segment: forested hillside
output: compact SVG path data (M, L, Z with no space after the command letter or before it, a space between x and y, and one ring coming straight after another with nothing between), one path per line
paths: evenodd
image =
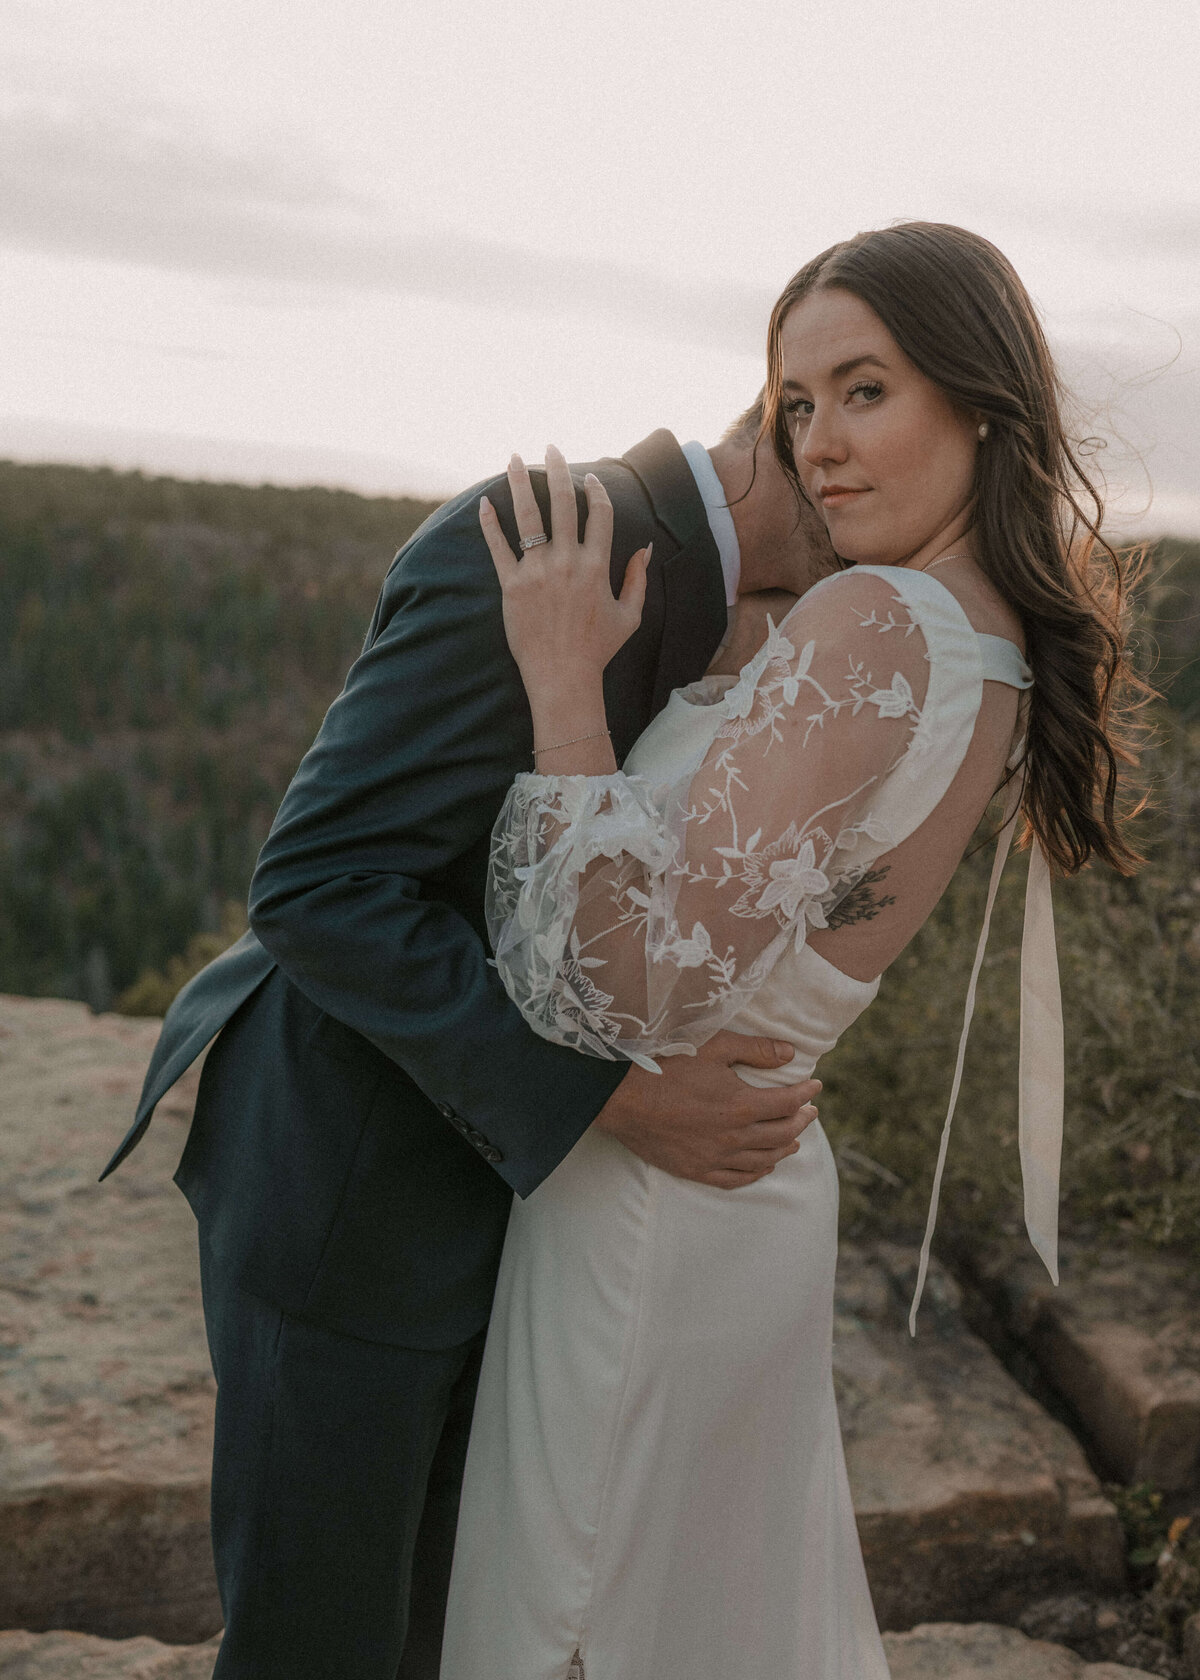
M220 929L227 904L242 905L253 864L283 790L361 644L379 586L395 551L432 510L432 503L319 490L204 484L66 467L0 464L0 990L80 998L105 1008L146 969L161 969L199 931Z
M429 504L332 492L186 483L125 473L0 465L0 991L82 998L93 1005L160 1014L181 981L240 932L249 875L283 790L357 652L391 556L432 509ZM1200 613L1200 544L1161 543L1139 598L1137 657L1169 699L1156 710L1157 741L1145 763L1155 808L1140 826L1150 863L1128 883L1098 869L1055 887L1070 1057L1065 1217L1072 1223L1115 1218L1153 1243L1200 1243L1200 1045ZM921 1218L989 864L983 853L967 861L932 921L886 978L867 1031L850 1035L821 1068L842 1170L843 1221L909 1227ZM1024 863L1013 861L1001 895L945 1190L945 1240L984 1217L1013 1215L1019 1204L1015 1141L1016 970Z
M0 464L0 990L75 997L106 1007L146 969L160 969L198 933L219 931L227 903L242 904L255 858L281 794L362 642L377 590L393 554L432 509L432 504L323 490L192 483L103 470ZM1200 715L1200 662L1187 663L1200 642L1200 545L1165 544L1156 567L1149 618L1160 653L1156 675L1185 714Z

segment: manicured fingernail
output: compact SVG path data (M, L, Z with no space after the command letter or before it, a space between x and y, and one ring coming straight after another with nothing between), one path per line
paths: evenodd
M514 452L510 459L509 468L523 469L524 463L520 455Z
M652 555L653 549L653 541L647 547L645 553L645 564L648 565Z
M486 494L480 497L479 507L480 513L486 513L491 514L493 511L492 505Z
M600 481L594 473L589 471L585 476L585 483L600 485Z
M777 1054L782 1060L790 1060L794 1055L794 1047L789 1043L785 1041L774 1041L774 1047Z
M552 455L556 457L561 456L561 453L555 445L551 444L546 444L546 457L548 458Z

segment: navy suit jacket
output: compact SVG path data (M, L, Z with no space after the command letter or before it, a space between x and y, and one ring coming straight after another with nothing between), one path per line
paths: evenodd
M327 1327L391 1344L434 1347L462 1342L486 1322L512 1192L528 1195L568 1153L628 1069L549 1044L526 1025L489 963L482 907L491 827L516 772L531 767L532 725L522 683L504 638L498 582L477 521L478 496L486 490L516 542L506 481L478 485L436 511L397 555L382 589L362 652L290 785L259 858L250 891L250 932L182 989L165 1018L132 1127L102 1175L114 1170L143 1135L157 1102L212 1040L187 1145L176 1174L212 1251L251 1292ZM634 550L655 542L642 625L605 671L605 696L618 763L673 689L703 673L726 627L720 562L697 486L674 437L660 430L620 458L591 463L614 503L614 584ZM582 524L584 467L574 468ZM547 511L544 477L534 474L535 490Z

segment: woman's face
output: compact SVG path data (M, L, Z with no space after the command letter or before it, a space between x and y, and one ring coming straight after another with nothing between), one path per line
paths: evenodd
M832 287L811 292L791 309L782 327L783 398L793 436L796 467L813 505L822 511L836 553L859 564L925 564L952 544L959 545L970 523L978 421L963 413L908 359L871 307L847 291Z

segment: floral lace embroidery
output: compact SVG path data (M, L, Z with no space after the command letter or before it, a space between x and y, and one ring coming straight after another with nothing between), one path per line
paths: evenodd
M918 626L886 583L849 574L830 581L809 610L802 599L743 669L737 681L701 710L715 715L712 743L698 771L674 783L622 772L603 777L521 775L511 789L493 834L487 915L499 973L531 1023L542 1035L594 1055L649 1063L652 1056L693 1049L716 1031L757 991L790 941L798 949L862 876L854 855L864 835L877 845L891 838L871 816L870 799L882 780L921 740L923 719L916 694L927 678L927 653ZM871 667L882 636L889 651L890 680L878 681Z

